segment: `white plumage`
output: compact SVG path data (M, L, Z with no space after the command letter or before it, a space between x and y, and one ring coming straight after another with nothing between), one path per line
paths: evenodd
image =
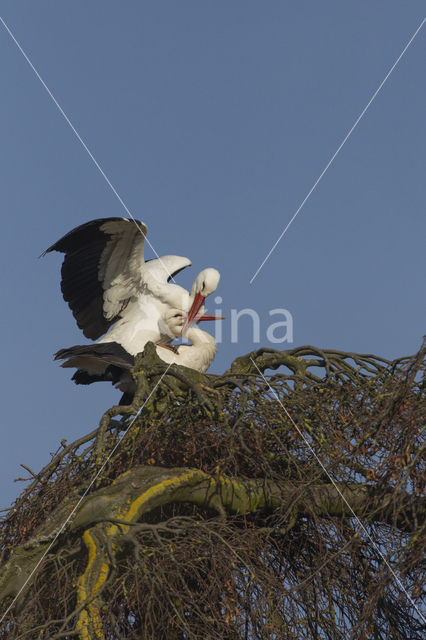
M55 359L64 360L61 366L67 368L78 368L72 378L76 383L85 385L100 381L109 381L116 385L124 394L121 404L130 402L136 388L131 372L135 358L116 342L99 342L94 344L84 345L79 345L66 349L62 349L56 354ZM206 372L217 352L216 340L210 334L195 327L190 327L187 332L187 337L192 344L181 344L177 346L161 345L156 346L157 355L165 362L191 368L201 372ZM167 325L173 337L180 337L183 324L186 314L178 309L169 309L163 320Z
M208 333L196 327L191 327L186 331L186 336L192 345L181 344L172 350L168 348L158 345L156 349L157 353L161 359L168 363L172 363L194 369L200 372L205 372L208 368L216 355L217 349L217 345L215 339ZM166 320L171 331L177 339L181 334L185 315L177 309L171 309Z
M167 339L167 332L159 323L170 308L177 308L189 312L192 320L201 309L206 296L216 290L220 277L219 271L212 268L204 269L195 279L191 292L172 282L174 276L192 263L189 259L181 256L170 255L144 262L144 246L147 228L144 222L122 218L104 218L88 222L75 228L44 252L58 251L65 254L61 272L61 287L64 298L68 303L78 324L85 336L91 339L98 339L117 323L101 341L115 341L121 344L132 354L138 353L149 339L155 342Z
M168 318L168 312L172 309L181 310L194 317L203 310L202 304L206 296L216 290L221 275L216 269L210 268L205 269L197 276L190 293L181 286L167 282L161 263L153 261L146 264L142 278L141 291L127 307L118 321L112 328L99 342L116 342L122 345L130 354L135 355L142 351L147 341L160 342L168 342L182 334L183 322L180 327L180 333L176 336L176 327L169 327Z
M215 268L203 269L196 278L190 292L171 281L179 272L192 264L188 258L170 255L144 262L144 243L148 227L140 221L121 218L103 218L83 224L68 233L45 252L58 251L65 254L61 272L61 290L86 338L98 339L97 344L76 346L58 351L55 358L66 360L61 366L79 368L72 378L79 384L87 384L99 380L115 380L119 371L129 370L133 363L133 356L142 351L148 340L158 344L157 353L166 362L179 364L205 372L218 351L214 338L206 332L190 326L192 322L215 317L202 315L204 299L216 290L221 275ZM185 333L191 345L183 344L171 349L158 343L168 343L181 335Z

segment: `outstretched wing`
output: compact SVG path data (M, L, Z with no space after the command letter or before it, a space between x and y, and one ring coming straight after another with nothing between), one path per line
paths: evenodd
M144 264L144 244L147 231L146 225L138 220L112 217L93 220L77 227L68 233L45 251L43 255L52 251L57 251L65 254L61 272L61 289L65 300L68 304L76 320L79 327L87 338L96 339L103 335L117 319L120 313L127 305L130 299L140 291L141 281L141 269Z

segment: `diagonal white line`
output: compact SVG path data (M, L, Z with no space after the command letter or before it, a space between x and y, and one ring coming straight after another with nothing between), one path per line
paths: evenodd
M22 592L33 576L36 571L68 523L75 513L92 486L99 476L114 453L122 442L130 428L138 417L146 404L166 374L173 363L169 363L166 369L145 400L129 424L122 437L115 445L106 459L103 463L78 501L70 513L41 557L6 610L0 619L0 624L14 605Z
M318 463L327 476L341 498L348 508L360 527L369 539L373 547L386 565L411 604L422 620L426 623L426 619L412 599L380 549L376 544L366 528L362 523L330 474L316 453L313 448L288 411L257 365L255 361L250 357L251 362L256 368L260 375L271 391L289 419L300 435L303 439L306 445L315 458Z
M330 159L321 173L304 199L301 203L288 223L250 280L251 285L283 237L315 189L351 135L390 76L425 23L426 18L424 18L388 72L385 77L376 90L344 138L335 152Z
M169 271L162 262L160 257L147 237L142 233L141 229L137 225L134 217L125 203L88 147L57 100L28 56L4 20L0 15L0 21L32 70L46 91L73 132L108 185L128 215L135 223L138 229L153 252L160 261L173 282L175 281Z

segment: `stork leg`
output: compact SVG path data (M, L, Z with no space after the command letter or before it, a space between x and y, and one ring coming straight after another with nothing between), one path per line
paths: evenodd
M218 402L220 402L221 398L220 392L200 382L199 382L197 383L196 383L198 387L202 389L208 393L214 394L216 397Z

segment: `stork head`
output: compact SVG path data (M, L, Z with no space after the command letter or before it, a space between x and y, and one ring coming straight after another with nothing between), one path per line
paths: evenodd
M186 312L176 308L170 308L165 314L161 322L161 331L173 338L181 337L183 326L187 316ZM197 324L202 321L219 320L224 319L224 317L205 314L199 314L193 319Z
M191 291L191 295L193 302L187 316L181 333L184 334L191 322L195 319L201 308L204 302L205 298L216 290L220 279L220 274L218 270L214 268L206 268L199 273L194 282Z
M170 308L164 315L160 324L161 332L167 335L173 339L179 337L181 334L184 321L186 315L184 311L174 308Z
M201 294L204 299L216 290L220 280L220 274L218 270L214 268L205 268L199 273L194 282L191 291L191 297L195 298L197 294Z

